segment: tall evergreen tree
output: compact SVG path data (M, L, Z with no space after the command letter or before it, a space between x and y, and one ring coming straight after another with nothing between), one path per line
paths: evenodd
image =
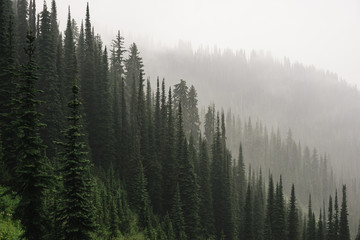
M286 239L286 233L285 212L284 200L283 193L282 178L280 175L280 181L276 188L275 202L275 206L274 211L275 215L273 233L274 238L278 240L285 239Z
M172 204L172 199L174 198L175 190L177 184L178 174L177 168L178 169L177 161L175 155L176 155L175 148L175 126L173 113L172 92L171 88L169 88L168 99L168 116L166 126L166 141L165 154L166 158L164 158L162 169L163 182L162 187L163 185L163 207L164 211L170 211Z
M307 226L306 239L310 240L311 239L316 239L316 230L315 219L314 214L312 210L311 197L311 195L309 195L308 213Z
M317 240L324 240L325 238L324 234L324 230L323 228L324 226L322 220L322 213L320 209L320 211L318 223L317 232Z
M178 179L180 190L180 195L183 208L184 217L185 223L185 232L189 239L198 239L199 224L198 207L199 201L197 191L198 193L198 186L196 182L193 164L190 160L188 150L188 145L185 137L183 128L182 109L181 102L179 102L178 112L177 135L177 150L178 172Z
M195 140L196 140L200 133L200 120L198 110L198 106L197 93L195 88L192 84L189 90L187 102L188 102L188 107L189 117L188 122L184 123L185 124L184 128L186 129L187 133L188 134L186 134L189 138L191 134ZM196 145L198 144L197 140L196 142L195 141Z
M63 127L63 114L60 93L60 84L56 64L56 46L57 36L55 40L54 32L58 30L56 25L54 29L51 24L51 16L48 10L45 1L41 15L40 34L38 40L38 47L42 50L38 52L37 57L40 69L39 72L39 77L38 88L44 92L39 99L45 102L39 108L40 113L43 115L42 120L46 125L40 132L41 136L44 141L44 144L48 147L46 151L47 156L51 159L56 155L55 150L56 148L54 142L60 138L60 132Z
M243 236L244 229L243 228L244 223L243 222L245 217L244 216L245 195L246 193L246 182L245 169L243 155L243 150L242 145L240 142L238 161L237 161L235 178L237 189L234 191L238 193L238 207L239 211L238 215L237 224L239 227L239 232L238 230L239 235L239 239L244 239Z
M42 153L44 147L39 135L39 130L42 125L39 120L40 116L36 109L39 102L36 98L38 92L35 88L35 84L38 79L37 74L37 66L33 59L34 49L34 42L35 38L29 33L27 37L28 46L26 52L28 58L28 62L22 69L20 87L20 92L19 123L18 123L20 134L19 144L17 150L19 158L18 175L18 182L21 183L19 190L21 198L17 211L21 218L21 222L25 229L24 236L28 240L43 239L46 235L46 219L44 209L44 191L47 187L48 179L46 174L47 170Z
M72 80L75 79L76 76L78 72L77 65L77 61L75 51L75 43L72 29L71 16L70 9L69 7L68 13L67 26L66 26L64 42L64 79L63 86L64 92L63 101L64 111L67 107L67 100L70 99L71 95L72 95L70 89L73 84Z
M123 93L123 76L124 72L123 65L123 54L125 51L123 46L124 42L124 38L120 34L119 30L115 38L112 42L111 59L111 83L113 92L112 97L113 102L112 104L114 137L115 151L115 158L116 164L114 164L115 168L119 170L122 176L124 169L123 159L126 158L126 153L122 150L124 142L121 141L126 137L122 135L122 124L127 124L122 122L122 110L121 106L126 104L122 99L123 95L125 91Z
M253 221L252 216L253 218L252 205L251 189L250 184L249 182L248 185L246 194L246 198L244 208L244 221L243 234L244 239L252 240L253 239Z
M153 104L151 94L152 96L150 82L148 79L147 83L146 106L146 121L145 121L147 132L147 146L148 144L146 160L147 158L147 173L149 184L149 193L153 207L155 213L162 213L162 174L161 176L162 171L161 160L159 159L159 155L160 149L155 147L155 140L154 125L153 121L154 121L152 114L153 108ZM159 150L159 151L155 151L155 149Z
M287 230L288 234L288 240L295 240L299 239L299 233L298 235L299 227L298 220L298 216L297 212L298 212L296 204L295 189L294 184L292 184L291 194L289 206L287 221L287 226L288 226Z
M95 115L96 108L95 87L96 76L95 73L95 52L94 48L95 44L90 18L89 6L87 3L86 11L85 26L85 30L82 26L79 38L78 52L78 56L80 71L80 76L81 98L83 102L85 117L86 131L88 134L89 148L90 146L93 161L96 166L100 166L101 162L101 158L97 147L100 143L96 140L97 134L97 119Z
M337 189L335 193L334 208L334 219L333 217L334 224L333 222L334 228L334 239L338 239L339 235L339 226L340 228L339 221L339 207L338 202Z
M68 118L69 126L64 132L65 142L61 144L64 148L64 157L65 161L63 170L64 192L64 207L63 211L64 225L65 239L91 239L91 234L94 230L95 224L94 226L93 206L91 200L92 187L90 169L91 165L90 160L85 157L86 153L85 148L82 120L80 112L79 87L78 88L75 78L72 90L73 94L72 100L69 103L70 114Z
M327 239L330 240L336 239L336 236L334 236L334 224L333 207L332 199L331 194L329 198L328 214L327 231Z
M199 161L199 214L201 226L201 233L204 237L209 238L213 234L214 226L213 210L211 190L210 179L210 165L209 161L207 141L200 138Z
M26 42L27 32L29 28L28 21L28 1L26 0L18 0L17 3L17 11L16 24L17 28L16 30L17 50L18 62L21 64L25 64L27 59L27 57L25 53L24 54L24 49L26 46Z
M97 148L94 152L94 157L97 156L97 159L101 160L101 165L106 169L107 169L114 164L114 158L115 154L114 143L113 121L112 112L110 89L110 85L108 73L109 69L108 62L108 56L106 46L102 55L102 59L100 69L101 78L97 80L96 100L97 104L96 117L97 122L96 123L97 128L96 135Z
M142 58L138 55L140 54L138 50L137 46L134 42L130 47L129 51L129 55L128 60L127 58L125 62L126 76L125 81L127 89L127 94L128 92L127 98L128 102L130 100L131 96L139 94L137 92L138 86L138 82L137 80L139 79L140 75L143 75L143 65ZM135 85L135 88L133 88L133 85Z
M346 185L343 185L342 194L342 201L340 217L339 230L339 240L350 240L350 233L348 219L347 199L346 192Z
M14 19L10 0L1 0L0 3L0 114L1 136L1 140L3 144L3 158L1 163L2 169L0 172L0 181L5 185L14 187L13 181L16 177L16 167L18 163L17 148L18 143L17 118L18 120L17 111L17 106L18 104L16 100L18 98L17 94L18 72L16 61L16 47L15 42Z
M275 240L275 238L273 236L274 219L275 209L275 205L274 188L272 175L270 175L269 179L268 188L268 192L266 210L265 224L264 235L264 239L267 240Z

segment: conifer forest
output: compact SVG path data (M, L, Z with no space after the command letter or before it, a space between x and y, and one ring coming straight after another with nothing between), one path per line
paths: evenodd
M142 53L142 45L127 41L120 31L114 32L111 44L104 44L93 23L91 4L83 6L83 22L73 20L70 5L66 22L60 22L56 7L63 1L46 0L40 8L35 0L0 0L0 239L52 240L123 239L146 240L360 240L360 229L359 138L356 143L340 141L346 133L359 133L360 129L349 128L360 121L359 92L334 76L300 64L280 63L254 51L249 59L241 52L209 52L203 49L193 53L186 45L169 50ZM355 118L350 118L348 107L324 116L338 114L350 119L337 128L337 120L323 124L307 135L303 122L310 118L315 129L316 120L305 110L294 117L276 121L270 118L271 112L284 119L285 109L292 113L298 111L290 107L308 103L293 101L305 91L311 96L343 95L358 105L350 109ZM282 91L280 87L270 93L265 90L271 80L278 86L297 90ZM356 163L348 168L341 168L347 158ZM308 108L317 112L323 105L315 103ZM333 103L326 111L330 112L341 104ZM270 94L280 97L271 101ZM306 79L304 84L300 85L300 78ZM336 145L340 150L332 152ZM322 81L313 83L319 77ZM219 98L211 97L221 93ZM261 101L269 103L260 106Z

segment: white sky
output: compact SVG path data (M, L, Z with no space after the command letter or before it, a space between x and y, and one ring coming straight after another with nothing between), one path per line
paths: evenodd
M360 85L360 0L355 0L57 0L58 16L62 30L66 27L67 7L71 6L72 17L80 24L81 20L85 18L86 3L89 2L91 20L96 32L101 35L107 45L120 29L125 36L137 36L148 37L155 42L159 41L170 46L175 45L179 39L192 42L194 47L201 45L216 45L221 48L244 49L249 53L252 49L270 51L274 57L281 59L285 56L289 57L291 61L297 61L336 73L350 83ZM41 11L43 0L37 0L37 6ZM47 0L49 8L51 0Z

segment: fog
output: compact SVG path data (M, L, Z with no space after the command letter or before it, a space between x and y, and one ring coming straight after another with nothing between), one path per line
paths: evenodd
M191 42L195 49L200 46L215 45L221 48L244 49L248 52L252 50L262 50L271 52L273 56L281 59L284 56L296 61L322 69L326 69L337 73L351 84L360 84L360 69L357 65L360 61L360 34L358 30L360 19L360 2L355 0L338 1L332 0L306 1L282 0L271 1L259 0L251 1L219 0L177 1L155 0L151 1L141 0L127 1L105 0L81 0L75 1L63 0L58 3L58 16L60 23L60 29L64 29L67 12L67 6L71 5L72 16L79 24L84 19L86 2L90 2L91 18L96 20L93 24L96 32L100 34L107 46L114 37L117 30L121 30L125 37L129 40L139 42L139 38L151 39L155 43L161 43L168 46L173 46L177 44L179 39ZM40 10L44 1L38 0L37 5Z
M193 239L326 239L360 239L359 217L360 213L360 87L360 35L359 31L360 7L358 0L340 1L300 1L170 0L98 1L92 0L7 0L0 3L0 237L33 239ZM70 8L72 19L67 19Z

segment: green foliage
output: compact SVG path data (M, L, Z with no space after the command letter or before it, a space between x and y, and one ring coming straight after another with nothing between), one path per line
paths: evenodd
M6 188L1 186L0 187L0 239L4 239L15 240L21 239L21 237L23 233L19 220L15 220L13 215L14 215L15 210L19 202L19 198L14 198L13 194L5 194L10 190Z

